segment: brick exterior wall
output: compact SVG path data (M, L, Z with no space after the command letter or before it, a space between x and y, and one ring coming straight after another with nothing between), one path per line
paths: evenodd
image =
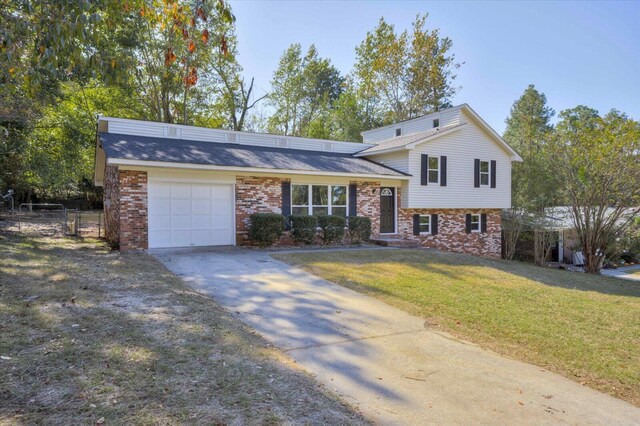
M282 181L290 181L288 179L269 177L237 176L235 192L236 200L235 210L236 214L236 242L239 246L249 244L248 233L250 225L250 215L254 213L282 213ZM289 236L285 234L281 239L281 244L285 244Z
M118 174L118 170L117 166L107 165L105 169L103 198L105 231L105 238L110 245L114 247L118 246L119 242L119 195Z
M501 222L500 209L478 209L474 210L458 209L398 209L398 232L403 238L420 240L420 244L424 247L436 248L440 250L495 257L501 257ZM438 235L413 236L413 214L438 214ZM487 233L466 233L466 217L467 213L476 214L487 213Z
M147 173L140 171L123 170L118 172L120 199L120 207L119 211L120 221L120 250L141 249L148 249L148 190Z
M497 257L501 255L501 226L499 209L480 209L476 210L456 209L414 209L398 208L398 235L406 239L419 240L421 245L442 250ZM120 170L115 166L107 166L105 170L104 187L105 235L109 243L123 250L148 248L148 185L147 172ZM248 239L251 213L281 213L282 195L282 182L289 179L271 177L237 176L235 189L236 239L238 245L252 244ZM380 183L373 181L351 181L357 185L357 215L372 218L372 238L380 237ZM439 214L438 235L413 235L413 214ZM487 213L487 232L466 234L465 229L465 217L467 213ZM275 245L289 245L293 244L289 231L285 233ZM401 205L400 189L397 189L397 206Z
M107 166L105 170L104 189L105 235L107 241L114 247L119 246L120 250L143 249L148 248L148 216L147 183L147 172L120 170L115 166Z
M371 218L372 228L372 238L377 238L380 234L380 182L352 181L351 183L357 185L357 215Z

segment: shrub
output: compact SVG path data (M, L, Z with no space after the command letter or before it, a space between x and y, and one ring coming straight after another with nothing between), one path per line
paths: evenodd
M324 216L318 216L318 225L322 231L322 239L325 244L330 244L337 241L341 241L344 236L344 229L346 221L344 217L340 216L330 215Z
M620 254L620 258L626 263L636 263L638 260L637 254L627 251Z
M348 226L349 236L352 243L358 244L369 239L371 235L371 222L370 218L366 217L350 217L348 221Z
M255 213L250 216L250 224L249 237L259 245L263 247L272 245L282 234L285 229L286 219L284 215L273 213Z
M315 238L317 223L317 217L304 215L294 215L290 216L293 240L297 243L313 244Z

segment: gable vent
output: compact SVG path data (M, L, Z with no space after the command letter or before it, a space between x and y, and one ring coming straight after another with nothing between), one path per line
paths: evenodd
M278 147L289 147L289 141L285 138L277 138L277 142L276 142Z
M226 134L227 138L227 142L236 142L237 140L237 135L234 133L228 133Z
M166 133L167 137L177 137L178 135L178 129L175 127L167 127L166 129Z
M328 142L323 142L323 150L328 151L333 151L333 144Z

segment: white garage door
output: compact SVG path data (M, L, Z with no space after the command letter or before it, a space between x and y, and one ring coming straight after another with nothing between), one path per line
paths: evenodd
M233 185L227 184L210 184L151 181L148 187L148 218L149 248L222 245L233 245L235 238L233 216Z

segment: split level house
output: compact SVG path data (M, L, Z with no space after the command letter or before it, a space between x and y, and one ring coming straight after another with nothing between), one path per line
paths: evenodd
M372 238L414 241L423 247L500 257L501 243L500 210L511 206L511 162L523 160L470 106L464 104L440 112L363 132L363 142L344 142L225 130L107 117L98 117L95 169L95 184L104 188L105 227L107 239L122 250L152 248L249 244L250 214L266 212L283 214L365 216L372 220Z

